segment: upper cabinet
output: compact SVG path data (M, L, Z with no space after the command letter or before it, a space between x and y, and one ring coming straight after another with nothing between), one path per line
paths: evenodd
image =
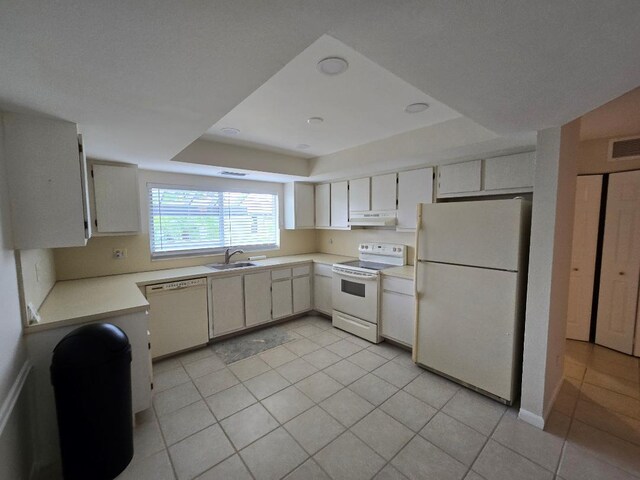
M504 194L533 192L535 161L535 152L525 152L527 153L516 154L441 166L438 167L437 196L439 198L495 195Z
M331 185L331 195L330 193L331 201L331 227L334 228L347 229L348 227L349 210L348 205L348 182L346 181L333 183Z
M484 190L490 191L521 188L532 189L534 181L535 152L528 152L526 153L491 158L484 160Z
M331 205L330 184L321 184L315 186L315 226L318 228L328 228L331 226L330 219Z
M284 228L292 230L295 229L311 229L315 227L314 214L315 216L314 195L314 185L310 184L295 182L284 184Z
M371 197L371 179L369 177L352 180L349 181L349 212L368 211L371 209L371 205L370 201Z
M417 204L422 203L433 203L433 178L434 172L433 168L422 168L422 169L400 172L398 175L398 197L397 230L415 230L417 217Z
M93 194L94 231L96 235L134 234L140 231L139 193L138 170L137 165L123 164L106 164L94 162L91 167Z
M371 197L371 210L376 211L389 211L396 210L397 206L397 174L395 173L390 174L375 176L371 178L371 188L372 192Z
M448 195L446 194L475 193L480 192L481 188L481 160L448 165L438 166L438 196Z
M74 123L33 116L6 113L2 115L4 131L6 165L12 220L14 249L27 249L84 246L91 235L87 187L86 165L81 138Z

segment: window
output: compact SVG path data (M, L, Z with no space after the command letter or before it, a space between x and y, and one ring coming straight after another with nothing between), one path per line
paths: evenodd
M278 203L277 195L260 193L223 192L192 189L149 186L150 242L152 257L210 253L218 253L229 247L239 247L245 250L258 250L279 248Z

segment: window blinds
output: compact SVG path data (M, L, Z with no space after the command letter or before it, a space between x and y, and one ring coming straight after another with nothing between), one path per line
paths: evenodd
M230 247L241 247L246 250L277 248L279 243L278 210L277 195L256 193L225 192L159 187L149 187L150 233L150 243L152 256L206 253L216 253Z

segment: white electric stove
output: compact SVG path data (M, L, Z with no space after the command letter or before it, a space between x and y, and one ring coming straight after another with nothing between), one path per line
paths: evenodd
M364 243L359 245L359 260L340 264L334 264L332 269L333 275L333 283L332 294L333 310L332 321L334 326L374 343L380 343L378 324L380 315L380 272L386 268L406 265L407 246L396 244L372 243Z

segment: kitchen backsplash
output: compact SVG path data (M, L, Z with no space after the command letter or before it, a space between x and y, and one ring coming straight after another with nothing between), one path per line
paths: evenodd
M414 248L415 240L415 234L382 229L356 229L352 230L317 230L317 236L316 243L318 252L357 257L358 255L358 244L366 242L394 243L408 246L407 255L407 260L409 264L413 264L415 252Z

